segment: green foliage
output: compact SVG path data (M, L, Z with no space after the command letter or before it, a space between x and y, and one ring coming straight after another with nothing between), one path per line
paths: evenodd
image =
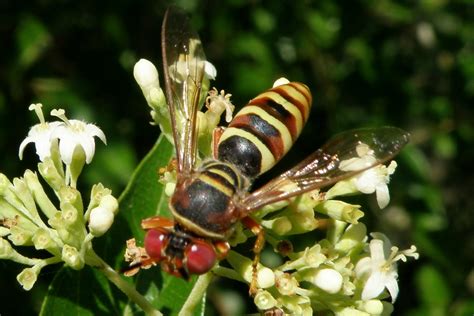
M401 271L401 292L395 307L397 314L429 315L471 315L474 311L472 265L474 261L474 205L472 201L474 146L474 13L471 1L424 0L417 2L385 0L381 1L296 1L289 3L234 0L224 3L216 1L180 1L190 10L198 28L209 60L217 67L218 75L214 85L231 93L235 104L242 105L281 76L304 82L311 87L315 100L310 122L284 164L291 165L313 150L335 132L363 126L394 125L412 132L412 143L397 160L400 167L391 185L392 209L386 211L400 216L382 216L383 222L372 216L374 230L383 230L397 243L416 244L420 248L421 260L408 270ZM143 57L160 64L160 25L166 4L154 1L82 2L28 1L1 5L0 22L0 118L3 130L0 134L0 170L11 177L20 175L26 167L17 160L17 149L29 126L27 106L34 102L43 102L46 112L55 107L65 107L70 117L86 119L99 125L107 135L112 152L98 145L96 157L88 170L86 187L100 179L117 194L126 186L139 159L149 151L158 135L158 129L150 126L147 106L132 76L133 63ZM46 295L41 285L26 294L17 289L0 294L2 314L37 314L40 305L35 298L47 296L42 312L49 315L74 310L79 314L116 314L117 308L127 304L124 297L91 270L79 272L62 269L52 282L53 271L40 275L40 281L51 285ZM131 191L141 192L131 180L122 198L120 215L112 230L99 240L98 252L117 268L123 267L122 253L126 236L142 239L143 233L139 227L141 218L167 210L156 180L156 167L165 165L171 154L169 147L163 151L156 148L132 177L143 177L145 190L140 197ZM173 288L191 285L181 281L149 283L166 277L156 269L150 269L134 279L143 293L163 292L158 305L168 306L180 295L153 287L161 283ZM78 282L82 288L101 288L102 294L76 291ZM19 272L19 268L1 264L2 274ZM1 277L2 288L12 288L12 280ZM416 286L410 287L410 280L415 280Z

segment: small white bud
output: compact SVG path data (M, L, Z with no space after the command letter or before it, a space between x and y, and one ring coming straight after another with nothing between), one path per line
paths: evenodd
M101 200L99 206L105 208L106 208L112 211L115 216L118 212L119 206L117 199L113 196L109 194L109 195L104 196Z
M328 293L334 294L340 291L342 287L343 279L342 275L337 271L333 269L325 268L327 269L322 269L317 272L313 277L311 281L318 287Z
M264 267L260 267L262 268L258 269L257 276L257 283L259 287L259 288L263 288L263 289L271 287L275 284L275 276L273 272L270 268Z
M381 315L384 310L384 306L380 300L372 299L373 300L362 301L358 302L361 303L357 305L357 308L362 311L364 311L370 314L371 315Z
M106 232L108 231L112 224L114 219L114 214L112 210L108 208L105 208L100 206L91 210L88 227L91 234L96 237L102 236Z
M149 61L145 59L141 59L135 64L133 74L135 79L142 89L151 86L159 86L158 72L155 66Z

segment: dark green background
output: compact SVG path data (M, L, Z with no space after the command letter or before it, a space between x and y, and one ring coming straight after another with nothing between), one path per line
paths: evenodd
M474 205L472 197L474 189L474 7L473 1L422 0L418 1L255 1L233 0L229 1L179 1L191 14L202 39L208 59L216 66L218 74L215 86L233 94L234 104L241 105L268 87L280 76L306 83L313 91L314 103L311 119L294 149L282 164L290 165L303 158L331 135L342 130L366 126L394 125L412 132L412 142L397 159L399 166L390 186L392 201L387 210L379 211L372 196L365 200L366 219L372 230L386 232L394 242L404 248L414 243L419 247L421 259L400 266L400 295L396 305L396 315L472 315L474 311ZM36 163L33 146L27 148L24 161L20 163L17 157L18 146L37 118L27 110L31 103L42 102L47 113L53 108L63 107L71 118L81 118L99 125L108 137L108 148L98 143L96 157L82 179L84 186L99 181L120 193L138 162L151 147L158 135L158 129L149 125L148 108L132 75L133 64L140 58L150 59L160 68L160 28L167 1L4 1L0 3L0 147L0 170L9 177L20 176L25 168L34 168ZM46 268L32 292L24 292L14 279L21 267L0 260L0 314L7 315L37 313L47 285L59 267Z

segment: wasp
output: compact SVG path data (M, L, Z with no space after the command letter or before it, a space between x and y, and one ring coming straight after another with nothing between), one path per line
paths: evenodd
M175 190L169 201L169 207L174 219L157 216L144 219L141 225L146 231L144 246L147 257L140 265L160 264L163 270L173 275L186 278L194 274L203 274L211 270L218 261L224 259L230 248L227 241L234 231L237 223L241 222L258 236L254 246L254 280L260 252L264 243L264 231L256 220L251 217L253 212L269 204L288 199L319 188L331 185L343 179L348 178L393 158L408 141L409 133L394 127L381 127L347 131L335 136L319 149L294 167L255 190L251 190L251 185L256 178L273 167L290 149L306 123L311 109L312 97L310 90L304 83L288 82L269 89L253 99L236 114L226 129L216 130L212 156L198 163L197 134L197 114L200 104L206 59L199 36L192 28L188 17L182 10L172 7L167 10L162 27L162 49L166 94L174 142L177 179ZM354 168L340 168L340 163L358 157L357 148L362 144L368 146L375 158ZM251 292L255 293L256 281L252 280Z

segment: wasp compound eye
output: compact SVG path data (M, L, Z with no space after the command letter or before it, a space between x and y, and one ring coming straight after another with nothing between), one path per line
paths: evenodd
M206 242L198 240L196 240L187 248L185 253L186 261L186 267L189 274L203 274L207 272L214 266L217 259L216 253L213 246Z
M163 250L166 245L168 237L168 231L161 229L151 229L147 231L144 241L145 250L150 257L154 259L163 259Z

